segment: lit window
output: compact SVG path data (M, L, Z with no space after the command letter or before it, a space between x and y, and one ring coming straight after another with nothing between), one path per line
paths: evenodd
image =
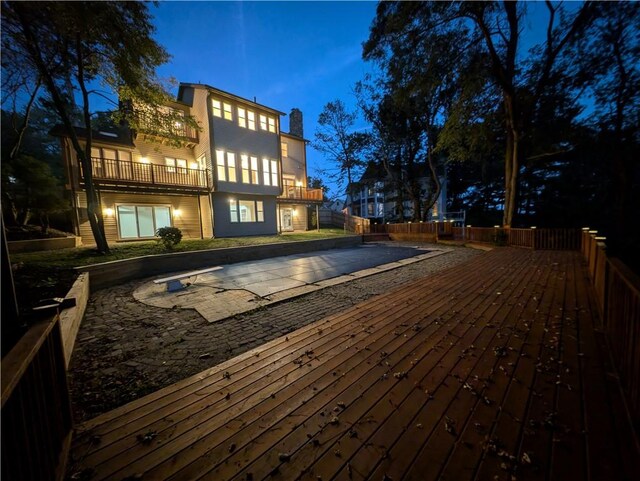
M271 117L269 117L268 120L268 128L269 132L276 133L276 127L275 118Z
M252 156L251 159L251 183L253 184L257 184L259 183L258 170L258 161L257 157Z
M250 183L249 164L249 160L247 154L242 154L241 157L242 182L248 184Z
M227 158L228 178L229 182L235 182L237 181L236 174L236 162L235 153L229 152L227 152Z
M165 157L165 163L167 167L167 172L172 173L178 172L181 173L186 173L187 161L184 159L180 159ZM178 168L176 171L176 166Z
M273 160L271 160L271 185L276 186L278 186L278 165L277 161Z
M232 107L231 105L227 103L223 103L224 113L224 119L232 121L233 119L232 111Z
M230 220L233 224L238 222L238 210L237 212L238 205L236 200L232 199L230 201Z
M251 130L256 130L255 119L255 113L251 111L247 111L248 124L248 128Z
M213 111L213 115L216 117L222 117L222 109L221 102L218 100L213 99L215 100L212 100Z
M239 206L240 222L256 222L256 210L255 201L239 200Z
M267 117L264 115L260 114L259 116L260 122L260 129L266 131L267 129Z
M264 218L263 201L256 201L257 207L257 221L260 222L264 222Z
M268 186L271 185L270 178L270 163L269 159L265 158L262 159L263 181L264 185Z
M218 181L226 181L225 157L224 150L216 150L216 159L217 171Z
M170 206L146 205L119 205L117 208L117 218L119 234L121 239L146 238L151 238L155 236L158 228L171 226Z
M282 157L288 157L288 144L285 142L281 142L281 147Z
M238 125L243 128L247 128L247 126L246 109L238 107L237 112L238 110Z

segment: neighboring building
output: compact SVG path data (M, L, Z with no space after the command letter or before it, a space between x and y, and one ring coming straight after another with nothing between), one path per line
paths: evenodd
M414 205L405 193L403 197L390 180L388 173L380 163L370 162L359 180L349 187L345 204L349 214L369 219L376 222L394 222L413 218ZM442 220L444 213L442 206L446 206L446 177L444 176L440 178L441 191L435 204L428 214L428 220ZM422 165L417 169L420 173L417 181L423 191L427 191L430 187L430 178L427 173L426 165Z
M98 189L104 217L107 240L111 242L153 238L158 227L173 226L181 229L185 238L204 238L275 234L287 230L306 230L307 205L322 203L322 190L306 188L306 142L302 136L302 113L295 108L292 112L289 134L281 132L280 119L282 112L206 85L181 83L176 101L166 107L181 116L193 116L201 128L200 133L180 121L160 122L162 114L155 113L154 125L160 124L160 128L142 128L137 132L122 128L119 132L94 132L92 146L93 179ZM72 193L78 233L85 243L94 243L87 216L83 174L70 140L62 128L56 128L51 133L61 137L63 155L68 177L67 187ZM182 140L180 147L172 146L166 134L169 130ZM84 141L87 132L77 129L80 140Z

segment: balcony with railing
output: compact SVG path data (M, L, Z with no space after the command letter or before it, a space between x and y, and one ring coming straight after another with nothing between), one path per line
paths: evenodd
M135 185L142 186L147 186L158 189L185 190L207 191L210 187L210 177L208 169L197 169L146 163L98 158L91 158L93 179L101 185L118 186L122 187ZM84 173L80 164L81 181L84 181Z
M320 188L310 188L299 186L292 186L284 185L282 195L278 197L278 201L300 201L317 203L321 203L323 200L323 190Z
M145 140L156 142L164 144L171 142L180 142L188 147L194 147L198 142L198 133L197 129L188 124L184 116L175 113L159 111L137 110L135 114L138 126L137 135L142 135Z

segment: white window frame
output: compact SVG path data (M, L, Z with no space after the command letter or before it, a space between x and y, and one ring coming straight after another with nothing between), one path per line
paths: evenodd
M272 133L277 133L276 124L276 119L273 117L268 117L268 131Z
M251 180L251 184L256 185L260 184L259 183L258 157L254 156L250 156L250 166Z
M216 99L212 99L212 109L214 117L217 117L222 118L222 103L221 101Z
M242 128L247 128L247 112L245 108L239 107L237 108L238 120L238 125Z
M229 204L230 223L240 223L244 224L249 223L264 223L264 201L259 200L235 199L231 198ZM243 219L241 202L247 204L253 204L251 211L252 210L255 220L249 220Z
M269 130L268 129L267 122L267 116L263 114L259 114L259 116L260 130L265 131Z
M247 110L248 127L249 129L254 131L256 130L255 117L255 112L251 111L252 110Z
M262 158L263 183L266 187L271 185L270 164L270 160L267 158Z
M279 181L278 162L275 160L271 159L270 161L271 165L271 185L276 187L279 185Z
M233 121L233 114L232 105L228 103L224 102L223 103L223 118L226 120Z
M157 207L168 208L169 212L169 218L170 226L174 226L173 217L173 206L170 204L153 204L115 203L115 215L117 226L118 239L125 240L148 239L156 238L155 234L158 228L156 222L155 208ZM120 213L119 208L125 206L134 207L136 222L137 237L122 237L121 232L121 228ZM155 235L151 236L140 236L140 229L138 215L138 207L151 207L153 213L152 215L154 226L153 230Z
M217 180L219 181L226 182L227 179L226 174L225 158L225 154L224 150L220 149L216 149L216 164Z
M240 156L241 158L242 183L249 184L251 179L250 175L249 162L249 157L247 154L243 154Z

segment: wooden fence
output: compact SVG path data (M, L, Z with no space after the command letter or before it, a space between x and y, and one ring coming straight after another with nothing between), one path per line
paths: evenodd
M41 481L63 479L72 432L72 418L59 321L59 315L34 325L2 360L1 374L2 458L2 480Z
M615 366L620 378L620 382L628 400L629 408L636 430L640 430L640 278L618 259L608 257L603 237L598 237L596 232L585 229L582 233L581 251L587 263L588 271L594 287L598 307Z

